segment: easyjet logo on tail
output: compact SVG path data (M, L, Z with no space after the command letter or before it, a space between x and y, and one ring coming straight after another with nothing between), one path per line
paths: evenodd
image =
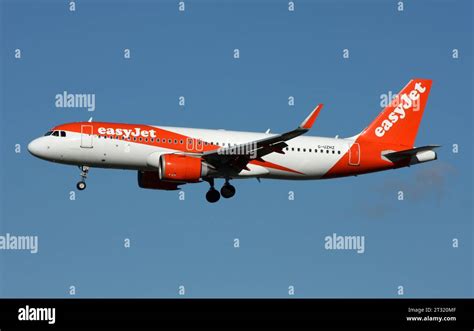
M399 103L388 116L379 126L375 128L375 135L380 138L384 136L386 132L387 132L397 123L399 119L405 119L407 110L413 107L416 101L420 98L420 94L422 94L426 91L426 87L422 86L421 82L417 82L413 90L408 93L402 94L399 98L400 102Z

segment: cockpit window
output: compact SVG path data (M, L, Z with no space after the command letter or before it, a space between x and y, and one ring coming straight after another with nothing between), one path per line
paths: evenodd
M51 134L54 136L59 136L59 132L57 131L55 131Z
M61 137L66 137L66 132L64 131L60 131Z
M49 131L45 133L44 136L48 136L52 134L54 132L51 131Z

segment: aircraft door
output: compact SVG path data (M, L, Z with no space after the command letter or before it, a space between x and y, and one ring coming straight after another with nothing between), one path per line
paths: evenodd
M349 165L354 166L359 166L360 162L360 147L359 143L353 143L349 151Z
M91 125L81 125L81 148L92 148L93 146L93 126Z

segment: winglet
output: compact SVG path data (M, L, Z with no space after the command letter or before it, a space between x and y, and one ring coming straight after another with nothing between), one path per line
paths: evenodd
M319 113L323 106L323 104L319 104L309 115L300 125L299 128L301 129L310 130L313 125Z

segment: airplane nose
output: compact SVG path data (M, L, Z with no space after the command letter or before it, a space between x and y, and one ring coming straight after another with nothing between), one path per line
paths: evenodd
M29 152L33 155L37 157L41 157L41 155L44 151L44 146L41 145L43 145L39 139L35 139L29 143L27 148Z

